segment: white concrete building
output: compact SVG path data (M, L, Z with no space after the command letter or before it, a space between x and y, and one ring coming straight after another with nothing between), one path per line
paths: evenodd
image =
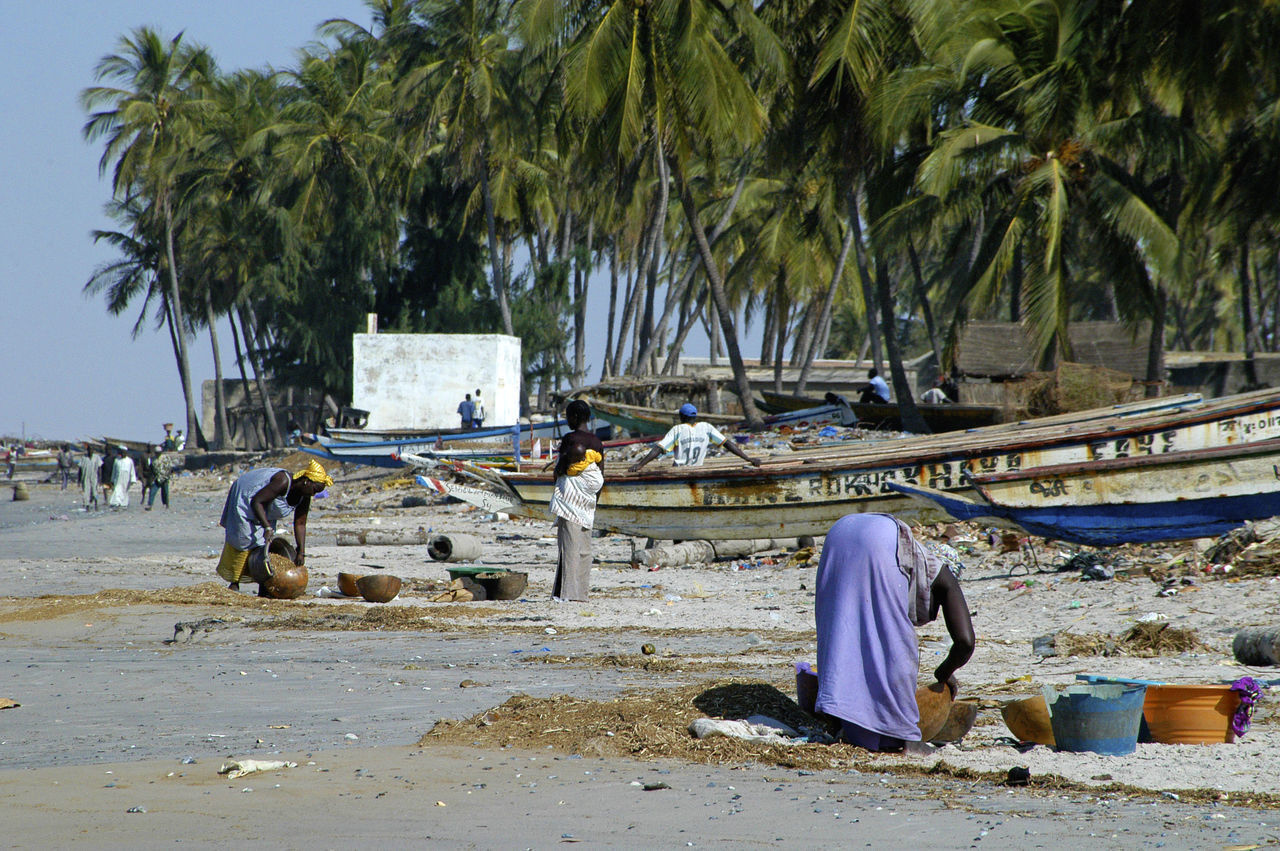
M521 359L521 339L500 334L381 334L353 334L353 406L370 411L367 429L422 429L457 428L460 424L457 407L466 395L480 390L485 410L484 426L512 425L518 420Z

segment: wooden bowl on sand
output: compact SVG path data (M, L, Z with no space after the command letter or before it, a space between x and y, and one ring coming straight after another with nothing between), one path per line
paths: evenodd
M960 742L972 728L976 722L979 712L979 704L975 701L957 700L952 705L947 720L939 731L930 741L936 743Z
M339 572L337 579L337 585L340 592L347 596L354 597L361 596L357 583L361 577L353 573Z
M402 584L401 579L395 576L385 574L362 576L357 582L357 587L360 594L367 602L384 603L391 601L398 595Z
M919 709L921 741L928 742L934 739L946 723L950 715L953 701L950 689L943 683L935 682L917 689L916 697Z
M1043 695L1035 695L1024 699L1011 701L1001 706L1001 713L1007 727L1019 742L1032 742L1052 747L1056 744L1052 729L1048 707Z

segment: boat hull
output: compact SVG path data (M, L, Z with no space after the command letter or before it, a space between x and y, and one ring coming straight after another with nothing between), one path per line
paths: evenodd
M1123 458L1089 464L1037 468L974 479L974 487L983 499L973 501L956 495L901 485L894 490L923 496L958 520L1001 518L1042 537L1098 547L1217 536L1242 524L1280 515L1280 441L1267 441L1128 459Z
M939 438L913 438L900 441L883 441L838 454L801 460L768 461L760 468L744 467L735 459L714 459L698 469L669 468L652 474L612 475L606 466L606 484L598 499L596 527L657 539L714 540L824 534L839 517L856 512L892 513L921 523L945 520L949 514L936 504L926 505L899 492L895 485L917 485L956 495L968 489L972 480L1035 468L1152 456L1280 438L1280 393L1226 400L1197 409L1156 414L1123 421L1115 419L1072 423L1056 422L1047 427L1000 426L963 435L948 443ZM549 474L494 474L493 483L521 503L513 512L545 516L554 484Z
M933 405L917 402L917 407L927 425L934 433L957 431L993 425L1000 421L1003 409L993 406L952 404ZM866 427L895 430L901 429L900 407L894 403L863 403L851 402L850 406L860 423ZM784 413L823 404L821 400L766 392L762 394L765 405L771 412Z
M510 444L517 429L514 424L473 430L370 430L339 428L329 429L329 435L317 437L317 442L365 445L383 443L411 443L421 445L433 443L438 439L443 442L486 443ZM567 422L562 419L518 426L520 439L525 442L540 439L547 440L557 438L567 429Z

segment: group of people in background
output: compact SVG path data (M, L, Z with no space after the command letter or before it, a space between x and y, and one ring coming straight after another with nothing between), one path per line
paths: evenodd
M460 417L460 428L464 430L472 430L481 428L486 415L485 409L481 397L481 390L476 388L474 399L471 394L466 394L464 399L457 408L457 412Z
M170 505L170 486L177 459L166 448L173 438L168 438L165 444L156 444L136 461L125 445L106 445L104 454L100 454L96 446L88 444L84 455L75 460L70 444L64 444L58 454L58 467L63 491L67 488L74 469L86 511L98 510L103 504L115 510L128 508L131 501L130 489L137 484L141 484L140 502L146 511L152 510L157 494L166 510Z

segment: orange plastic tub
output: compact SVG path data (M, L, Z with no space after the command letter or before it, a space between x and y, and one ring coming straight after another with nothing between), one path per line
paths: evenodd
M1239 705L1240 696L1227 685L1162 685L1148 686L1143 707L1143 713L1148 741L1170 744L1197 744L1230 743L1235 741L1235 735L1231 728L1231 719Z

